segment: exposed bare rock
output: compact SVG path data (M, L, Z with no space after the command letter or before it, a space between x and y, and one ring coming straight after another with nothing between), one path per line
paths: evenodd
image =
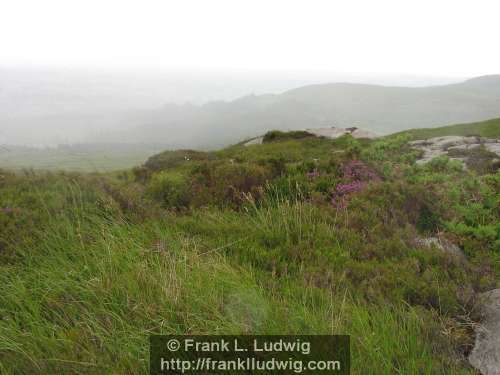
M489 142L484 144L485 147L488 151L493 152L500 156L500 142L496 141L497 142Z
M346 134L347 134L346 130L342 128L330 127L332 128L324 128L306 129L306 131L317 136L322 137L331 138L333 139L338 138Z
M446 239L442 237L429 237L427 238L417 238L416 241L417 245L430 248L434 247L440 250L445 253L457 258L457 259L464 260L466 259L464 254L460 248L456 245Z
M461 145L448 147L447 151L454 150L470 150L478 147L481 145L478 143L474 143L476 144L463 144Z
M476 330L476 338L475 345L469 357L470 364L477 369L484 375L500 375L500 289L496 289L491 291L484 293L479 296L479 305L482 317L482 321Z
M263 136L259 137L257 137L252 139L245 143L244 142L244 146L248 146L262 144L263 140Z
M500 144L498 140L485 138L474 136L444 136L410 142L411 147L424 151L421 159L416 162L419 164L424 164L436 157L443 156L448 156L450 151L467 151L472 150L483 145L488 151L493 152L500 156ZM464 158L451 157L451 159L465 161L468 159Z
M354 138L370 139L374 139L379 137L378 136L376 133L361 129L357 128L355 129L357 130L352 131L351 134Z
M344 128L332 127L324 128L306 129L306 131L313 134L317 136L329 138L333 139L338 138L344 135L349 134L355 138L360 138L373 139L378 137L378 135L372 132L362 129L356 127Z

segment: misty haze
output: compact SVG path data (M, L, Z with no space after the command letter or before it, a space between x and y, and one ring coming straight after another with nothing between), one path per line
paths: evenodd
M80 142L95 141L112 130L118 132L149 125L170 128L179 110L196 111L197 107L212 102L231 101L252 95L279 94L285 91L308 85L338 82L371 83L398 86L422 86L458 82L461 78L445 78L410 76L367 76L316 72L242 71L216 72L139 70L107 69L83 69L26 68L0 68L0 113L1 125L0 142L7 144L26 145L51 145ZM176 137L186 139L190 130L189 124L179 124L177 130L180 134L165 134L164 143L175 142ZM228 125L228 131L247 131L249 135L253 134L252 129L242 129L240 124ZM121 135L120 142L136 142L136 139ZM144 139L156 139L156 134L144 134ZM269 124L284 127L281 123ZM257 111L251 107L246 111ZM297 124L289 124L292 129Z

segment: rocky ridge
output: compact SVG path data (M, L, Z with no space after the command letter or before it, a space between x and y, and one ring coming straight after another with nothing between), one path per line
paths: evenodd
M373 139L378 138L377 134L373 132L355 127L344 128L332 126L333 127L321 128L312 128L304 130L309 133L318 137L322 137L331 139L335 139L348 134L355 138L362 139ZM264 137L260 136L251 139L244 144L244 146L249 146L253 145L262 144Z

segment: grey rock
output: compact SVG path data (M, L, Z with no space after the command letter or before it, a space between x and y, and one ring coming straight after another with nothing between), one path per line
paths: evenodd
M250 140L244 144L244 146L248 146L262 144L263 140L263 136L262 136Z
M470 150L478 147L481 145L478 143L474 143L476 144L460 144L462 145L448 147L447 151L454 150Z
M448 151L455 150L469 150L483 145L488 151L493 152L500 156L500 144L498 140L472 136L467 137L465 136L446 136L442 137L438 137L422 140L413 141L409 143L413 148L423 151L423 155L417 162L417 164L424 164L437 157L442 156L448 156ZM456 160L467 161L467 158L453 158Z
M487 150L491 152L493 152L500 156L500 144L499 142L493 143L494 142L490 143L485 143L484 145Z
M479 305L482 317L482 321L476 329L476 338L475 345L469 357L470 364L477 369L484 375L500 375L500 289L496 289L491 291L484 293L479 296Z
M338 138L344 135L349 134L355 138L359 138L374 139L378 137L377 134L366 130L355 127L348 128L332 127L327 128L322 128L306 129L306 131L317 136L329 138L333 139Z
M459 247L446 239L442 237L430 237L426 238L416 238L417 245L424 247L430 248L434 247L440 250L445 253L457 258L457 259L464 260L466 259L465 255Z

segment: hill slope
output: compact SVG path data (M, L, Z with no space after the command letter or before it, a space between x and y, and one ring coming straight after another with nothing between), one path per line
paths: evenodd
M382 134L386 134L413 128L440 126L450 124L480 121L500 116L500 76L484 76L456 84L419 88L390 87L373 85L338 83L307 86L285 92L279 95L247 96L231 102L214 102L201 106L187 105L183 106L169 105L156 111L144 112L129 121L129 125L137 125L129 130L108 135L112 141L162 142L172 144L178 147L201 148L217 148L236 142L246 137L256 136L271 129L288 130L334 126L344 127L357 126Z
M460 124L435 128L427 128L413 129L395 134L393 135L408 134L412 140L423 139L435 137L456 135L461 136L476 135L489 138L500 138L500 118L475 123Z
M35 174L14 175L0 170L0 372L7 374L115 374L148 374L148 335L155 334L351 334L352 374L475 374L465 359L473 343L471 328L476 294L500 286L499 174L471 172L444 158L423 166L414 165L416 154L402 137L360 141L347 136L334 140L307 136L298 140L296 135L275 137L265 144L247 147L236 145L216 152L166 151L151 158L140 169L115 175Z

